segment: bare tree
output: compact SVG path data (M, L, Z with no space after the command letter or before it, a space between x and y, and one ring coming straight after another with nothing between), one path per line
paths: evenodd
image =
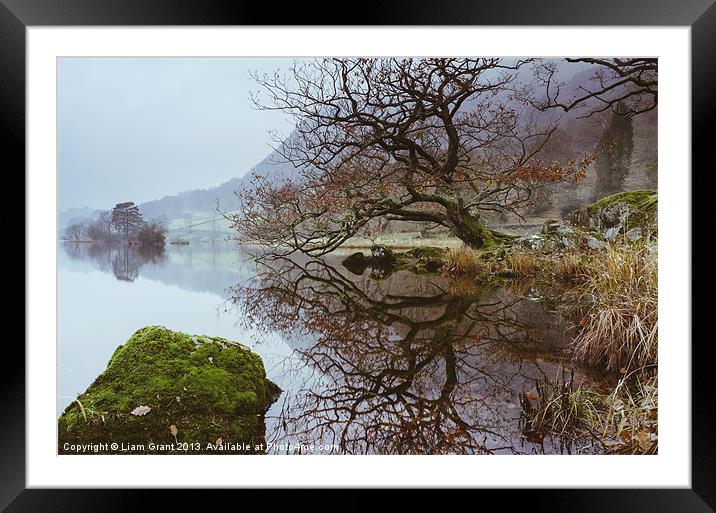
M87 234L90 239L97 241L108 241L112 240L112 213L108 211L102 211L96 220L94 221L87 226Z
M565 165L540 161L539 154L557 126L537 123L533 106L512 94L520 70L528 61L505 61L498 59L323 59L294 63L289 75L254 75L268 97L266 103L258 95L254 99L260 109L285 111L294 117L296 129L288 139L279 142L278 154L300 170L298 178L278 180L255 176L252 187L238 194L242 206L239 213L226 216L246 238L315 255L331 252L375 219L426 222L446 227L469 245L478 248L504 241L507 237L488 228L483 221L483 213L508 211L520 215L520 209L530 202L533 190L556 182L582 177L591 157L572 160Z
M73 240L77 242L83 239L86 233L86 225L82 223L74 223L65 228L64 236L65 240Z
M626 112L631 116L650 111L657 107L658 93L658 58L565 58L568 63L587 63L593 65L594 71L590 78L592 83L590 87L580 86L574 94L565 98L563 94L564 83L557 80L558 64L552 61L538 61L535 67L536 78L544 85L545 97L533 104L540 109L559 108L566 112L573 109L584 108L586 112L583 117L587 117L599 112L605 112L621 102L626 108Z
M154 222L145 223L136 231L136 237L140 244L144 246L164 246L165 244L167 229L162 223Z
M602 136L597 150L596 167L597 181L595 185L594 196L595 200L622 190L624 182L630 170L634 145L632 120L627 111L627 107L622 103L617 103L609 123Z
M112 212L108 211L104 211L100 213L97 221L103 232L104 232L105 240L112 240Z

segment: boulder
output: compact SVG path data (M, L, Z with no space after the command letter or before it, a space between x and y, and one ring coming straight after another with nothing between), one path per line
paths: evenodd
M632 191L612 195L570 214L566 221L546 221L539 234L519 238L515 241L515 245L542 252L550 252L566 249L586 249L598 251L606 247L608 241L615 240L622 236L631 241L643 239L649 240L657 238L657 191Z
M404 252L395 253L396 266L396 270L408 270L415 273L434 273L440 270L444 264L448 252L448 248L444 248L429 246L420 246Z
M624 192L608 196L582 209L577 210L568 216L568 220L574 225L600 233L607 239L612 239L638 228L640 234L634 238L646 237L647 238L656 237L658 233L658 196L655 190L642 190ZM637 233L632 232L632 238Z
M628 240L633 241L639 240L643 235L643 231L641 227L636 227L631 229L625 233L625 236Z
M371 256L366 256L360 252L354 253L342 261L342 265L351 272L358 275L362 275L367 267L371 269L371 278L382 279L397 271L405 270L417 273L431 273L438 272L444 263L449 249L429 246L420 246L404 252L396 252L384 246L374 244L371 248Z
M370 248L371 250L371 258L374 263L379 263L386 267L395 263L396 259L395 254L391 249L383 245L374 245Z
M593 236L589 236L587 239L587 244L590 249L595 250L600 250L605 247L607 243Z
M566 249L591 249L598 250L605 246L602 235L565 222L551 220L546 222L543 226L539 234L518 238L516 244L522 247L543 252L549 252Z
M261 357L244 345L218 337L194 336L157 326L150 326L138 330L127 342L116 349L106 368L84 392L64 410L58 421L59 454L76 453L70 446L80 444L101 444L98 452L106 454L124 453L127 446L133 454L203 453L216 454L262 453L265 449L265 429L264 414L282 391L267 379ZM221 447L208 448L207 443Z

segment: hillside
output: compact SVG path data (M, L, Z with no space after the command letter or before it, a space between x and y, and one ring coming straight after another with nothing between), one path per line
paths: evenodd
M187 212L198 213L216 212L217 206L223 211L230 211L236 209L238 204L235 192L243 187L250 181L250 177L255 174L266 176L279 176L286 173L294 173L294 168L290 164L278 163L276 154L272 153L241 177L233 178L213 188L187 191L140 204L140 209L146 219L165 218L169 220L180 218Z

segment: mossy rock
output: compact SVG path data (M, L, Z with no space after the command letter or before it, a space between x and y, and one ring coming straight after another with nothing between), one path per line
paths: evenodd
M564 222L549 220L543 226L538 234L522 237L516 240L513 245L517 247L524 248L539 252L545 254L550 254L556 251L567 249L597 250L604 246L604 237L598 232L583 229L582 227Z
M600 200L572 213L569 217L571 223L601 233L609 239L622 235L635 228L639 228L646 236L656 236L658 231L658 193L654 190L641 190L624 192L605 197Z
M407 271L415 273L437 273L443 265L448 252L447 248L434 247L430 246L417 247L403 252L396 252L384 246L372 246L371 255L367 256L360 252L354 253L342 261L342 265L351 272L361 276L367 268L371 268L371 277L382 280L397 271Z
M431 246L424 246L422 247L417 247L407 251L398 254L399 258L411 258L421 260L439 260L444 259L448 252L448 248L443 248Z
M371 260L375 263L380 263L384 266L389 266L395 263L396 258L395 254L391 249L386 246L382 245L374 245L370 248L371 250Z
M430 246L423 246L414 248L405 252L395 253L396 263L396 270L407 270L418 274L425 273L434 273L439 271L443 266L449 249Z
M280 389L267 379L261 357L245 346L219 337L194 336L157 326L149 326L139 330L124 344L118 347L110 359L106 370L96 378L89 388L65 409L58 421L59 453L78 453L66 448L66 444L104 444L99 453L111 454L122 453L122 445L133 446L132 454L200 453L227 454L264 452L265 432L264 414L280 393ZM224 450L209 449L206 444L215 444L220 438L223 443ZM189 444L189 451L176 450L179 444ZM112 450L112 443L119 444L119 448ZM151 445L163 447L158 450Z

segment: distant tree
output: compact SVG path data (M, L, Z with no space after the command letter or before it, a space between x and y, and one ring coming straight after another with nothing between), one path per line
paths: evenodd
M82 240L86 234L86 228L85 224L79 223L73 223L66 228L64 234L64 240L73 240L76 242Z
M104 211L100 213L97 223L98 222L104 235L103 238L108 241L113 238L112 227L112 211Z
M87 236L92 240L97 241L110 241L112 238L112 216L110 211L102 211L97 219L88 224L86 232Z
M127 240L141 227L144 222L138 207L132 202L117 203L111 213L111 225L116 228L123 240Z
M86 232L88 238L94 241L98 241L105 240L105 234L99 221L94 221L87 225Z
M596 171L597 181L595 185L594 195L596 199L621 191L626 177L630 168L634 144L633 137L632 115L626 106L620 103L615 108L609 124L606 129L597 148Z
M166 237L167 229L163 224L154 222L150 223L144 223L137 231L135 236L136 238L142 246L164 246Z

